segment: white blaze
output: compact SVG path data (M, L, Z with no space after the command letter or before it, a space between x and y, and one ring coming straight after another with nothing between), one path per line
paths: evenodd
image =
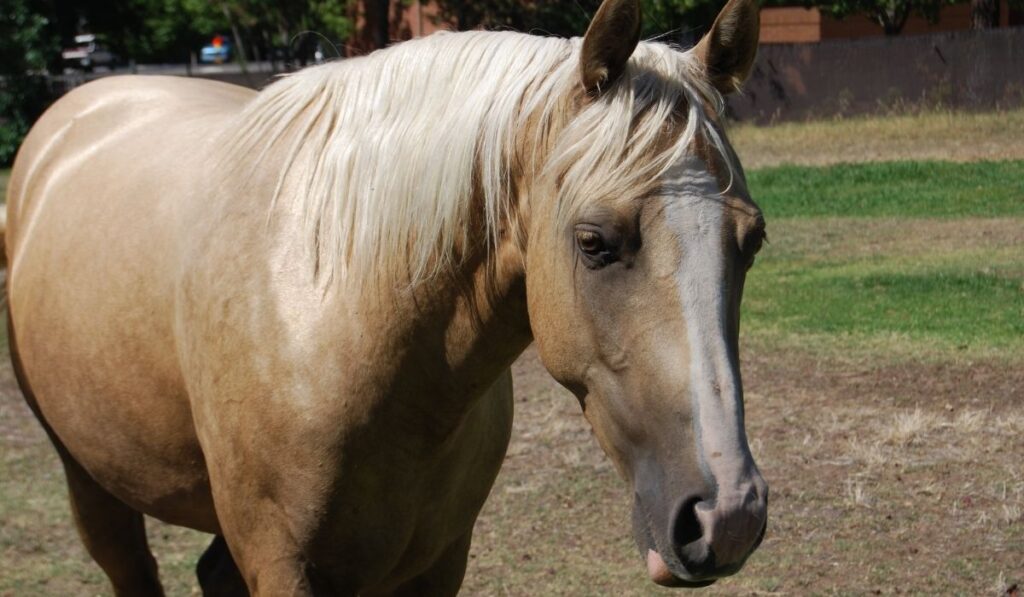
M717 492L719 504L739 497L755 469L744 432L739 373L730 358L729 329L730 298L726 293L726 256L721 238L726 206L717 179L702 160L692 156L684 159L666 174L664 199L667 224L677 235L682 257L676 275L687 331L690 350L690 397L701 465Z

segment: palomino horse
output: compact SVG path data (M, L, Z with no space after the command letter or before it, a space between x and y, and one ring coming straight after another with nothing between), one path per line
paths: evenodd
M71 92L46 113L26 139L11 176L8 206L9 295L12 356L22 390L61 455L79 534L120 595L160 594L157 566L145 542L143 514L217 535L197 568L205 592L221 594L453 594L462 583L473 525L504 458L512 417L510 365L533 339L548 371L577 396L596 436L635 494L634 536L654 582L696 587L737 571L764 535L767 489L749 451L744 429L738 350L739 307L745 274L764 236L763 221L717 120L722 97L747 76L756 53L758 18L754 0L731 0L701 43L689 52L640 41L637 1L605 0L582 41L482 32L435 35L363 57L300 71L258 93L219 83L160 77L107 78Z

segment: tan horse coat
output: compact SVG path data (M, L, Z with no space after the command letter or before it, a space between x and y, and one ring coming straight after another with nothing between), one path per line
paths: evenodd
M251 96L252 91L204 81L110 78L73 92L46 116L27 141L13 178L9 251L15 258L9 297L21 370L38 372L58 363L59 375L33 375L27 384L55 435L100 487L135 509L170 522L221 535L231 523L240 551L261 545L261 533L276 532L260 507L289 510L295 542L327 541L354 576L378 580L397 567L420 573L450 546L468 544L472 524L503 458L511 423L511 381L506 367L530 340L526 321L503 320L455 300L425 320L414 316L413 296L369 306L335 294L324 299L287 264L301 256L273 250L288 245L287 213L264 235L267 195L239 205L220 200L214 189L242 184L199 176L210 154L200 141ZM485 367L461 361L472 318L504 333ZM290 547L276 542L270 554L241 555L263 573ZM411 396L408 405L383 404L382 398L395 390ZM273 254L258 270L240 267L253 254ZM340 398L328 403L310 402L311 386ZM214 511L213 496L248 506ZM393 424L365 430L366 420L386 416ZM438 346L430 356L411 351L420 342ZM463 376L445 380L440 373L462 368ZM383 553L365 548L375 544L395 546ZM215 224L231 220L231 236ZM321 526L328 507L333 529ZM368 518L377 524L352 534ZM437 505L424 513L419 504L425 500ZM446 406L444 396L458 397L458 405ZM60 145L40 146L59 137ZM351 502L335 497L352 493Z

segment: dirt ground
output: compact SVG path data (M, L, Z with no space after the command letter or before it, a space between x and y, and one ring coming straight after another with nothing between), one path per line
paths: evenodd
M792 352L781 354L748 346L744 354L748 431L755 457L771 486L769 533L742 573L707 589L704 594L1001 594L1024 579L1024 368L993 362L902 363L842 362ZM628 493L594 441L574 398L552 381L531 349L516 363L516 428L504 469L477 526L464 595L513 595L668 594L645 580L642 564L629 536ZM104 594L106 587L75 538L67 511L57 462L42 432L18 397L5 368L0 395L0 419L6 474L4 489L0 594ZM151 523L151 535L171 595L195 592L190 570L206 537Z
M769 534L741 574L707 589L706 594L1001 594L1024 579L1024 410L1024 369L997 363L892 364L823 360L807 354L775 354L748 346L744 363L748 430L754 454L771 486ZM645 582L639 558L628 538L628 499L591 438L572 397L552 385L531 351L517 365L517 423L511 453L494 494L481 519L466 588L473 594L589 594L596 586L610 594L667 594ZM517 522L506 517L513 512L523 517Z

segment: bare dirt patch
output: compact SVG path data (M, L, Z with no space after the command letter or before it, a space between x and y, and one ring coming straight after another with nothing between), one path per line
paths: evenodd
M968 218L946 219L922 218L835 218L788 218L770 221L768 227L770 250L782 256L799 256L806 262L860 259L881 256L898 259L913 259L916 263L943 254L982 251L989 253L1008 250L1021 251L1024 246L1024 227L1020 218Z
M771 486L769 536L743 572L708 589L707 594L908 593L995 594L1024 578L1024 468L1024 416L1019 407L1024 394L1024 370L997 363L881 364L820 359L806 354L761 352L753 349L745 362L748 431L756 457ZM480 523L465 589L471 594L613 594L663 594L644 579L640 561L629 537L628 496L621 482L605 463L570 395L553 387L531 352L517 364L517 429L511 449L530 456L508 461ZM534 399L538 391L550 394L555 403ZM519 491L525 479L531 479L527 490Z
M823 165L845 162L908 160L934 160L967 161L1013 159L1024 159L1024 110L984 113L932 112L884 117L871 117L778 124L771 126L736 125L730 129L729 136L746 168L757 168L784 164Z

